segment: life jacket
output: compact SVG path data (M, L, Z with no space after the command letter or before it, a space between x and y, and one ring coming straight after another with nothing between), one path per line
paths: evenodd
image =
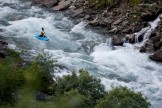
M40 35L43 36L44 36L44 32L42 31Z

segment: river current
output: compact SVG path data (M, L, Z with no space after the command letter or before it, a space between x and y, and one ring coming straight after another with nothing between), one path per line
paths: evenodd
M152 105L152 108L162 108L162 64L151 61L148 57L148 54L139 53L139 48L140 44L133 45L125 42L123 47L112 47L109 43L109 36L104 34L99 30L94 29L86 26L86 22L82 22L76 25L68 16L65 16L63 12L52 12L42 9L38 7L32 6L30 2L25 2L22 0L0 0L0 38L5 40L10 43L8 47L14 48L27 49L33 54L40 52L43 50L51 55L53 59L57 60L57 63L67 68L68 70L77 72L78 70L83 68L88 70L91 74L97 77L101 78L101 82L105 85L106 90L111 90L111 86L126 86L131 89L137 92L142 92L146 96L147 96ZM34 37L34 34L42 32L40 31L43 26L46 34L50 40L47 42L41 41ZM66 70L62 72L66 75Z

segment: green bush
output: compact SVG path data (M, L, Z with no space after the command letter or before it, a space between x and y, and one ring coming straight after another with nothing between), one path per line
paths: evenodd
M150 104L151 103L147 102L147 99L142 97L142 94L140 93L136 93L132 91L126 87L119 87L115 88L108 92L104 97L105 98L100 99L97 103L96 108L108 108L106 107L113 108L149 108Z
M23 60L19 57L19 53L15 52L16 51L9 49L7 49L5 50L7 54L6 58L2 59L0 59L0 105L8 103L13 103L17 97L17 90L20 89L20 88L24 83L23 68L18 66L18 64L21 64Z
M54 101L56 106L60 108L90 108L90 106L88 105L90 102L90 100L83 95L80 94L78 90L72 90L68 92L66 92L62 95L58 96Z
M57 84L53 86L53 88L56 96L57 95L61 95L72 90L78 89L79 93L85 96L90 99L91 99L91 105L94 105L96 103L96 99L97 100L104 96L105 92L104 87L100 82L100 79L95 78L92 76L88 74L90 73L86 72L88 71L82 70L81 69L80 74L78 77L73 71L72 75L68 75L58 79L56 83L57 83Z

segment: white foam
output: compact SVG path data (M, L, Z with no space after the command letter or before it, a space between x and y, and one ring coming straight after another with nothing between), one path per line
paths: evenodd
M138 91L142 92L146 96L153 102L156 102L153 100L162 100L162 94L161 96L162 88L162 69L161 64L157 64L154 62L149 60L147 54L143 54L139 53L139 50L134 47L135 46L129 44L125 44L125 47L116 47L116 50L111 50L111 48L107 48L105 45L107 44L99 44L101 45L95 47L94 50L94 52L90 55L94 58L94 62L96 62L96 65L101 66L99 65L105 66L106 69L107 67L107 72L101 73L100 72L101 76L102 82L106 87L107 91L111 89L111 85L116 86L123 85L121 86L126 86L134 90L134 91ZM111 74L116 76L109 78L109 77Z
M16 11L16 10L13 9L9 7L0 7L0 19L2 19L7 16L7 15Z
M19 0L0 0L0 3L4 4L5 3L13 4L18 3L19 3Z
M58 67L54 67L54 71L53 75L54 73L54 78L60 77L64 77L63 76L71 74L72 73L68 70L64 68L62 68L62 69Z
M151 22L149 22L150 26L148 27L142 28L142 30L136 33L135 34L137 39L140 35L143 35L144 33L144 41L146 41L149 37L153 31L154 29L155 31L155 29L158 25L159 21L160 23L160 19L162 16L162 14L161 14L156 18L157 19Z
M18 47L16 45L12 44L8 44L8 48L10 49L14 49L14 50Z

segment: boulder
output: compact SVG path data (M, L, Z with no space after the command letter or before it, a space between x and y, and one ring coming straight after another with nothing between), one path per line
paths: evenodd
M116 36L113 36L112 39L112 45L117 46L123 46L124 41L120 38Z
M53 7L53 10L55 10L59 11L67 9L69 6L70 8L71 2L70 0L66 1L62 0L63 1L60 1L58 5Z
M149 37L149 39L156 36L157 35L156 32L152 32Z
M6 55L2 52L0 50L0 58L5 58Z
M160 41L161 37L162 36L158 36L158 35L154 37L151 37L150 40L153 41L153 43L158 43Z
M140 47L140 51L141 53L145 53L146 52L146 48L147 47L144 46Z
M135 34L132 34L128 36L127 35L126 40L130 43L135 43Z
M91 18L91 16L89 15L85 15L84 20L90 20Z
M46 101L50 99L51 97L51 96L45 93L41 92L37 92L36 97L37 100L40 101Z
M146 22L151 21L155 19L155 14L151 13L153 12L148 11L143 13L142 12L141 19L143 21L148 21Z
M32 4L33 5L37 5L49 7L52 7L58 4L59 0L34 0Z
M83 9L75 9L77 10L72 10L73 14L72 17L75 17L83 13Z
M149 56L150 59L154 61L161 62L162 62L162 49L157 51L154 53L154 54Z
M3 41L0 41L0 44L3 45L8 45L8 43Z
M133 32L134 27L132 26L128 26L128 28L126 28L121 32L129 34Z
M118 32L118 28L116 26L112 28L109 32L110 33L116 34Z
M124 17L123 17L119 19L112 24L113 25L117 25L123 22L124 21Z
M133 32L139 32L143 27L143 25L137 25L133 28Z
M142 12L141 19L143 21L147 21L147 22L155 20L159 15L160 14L162 13L162 7L160 6L157 10L151 11L147 11L143 13Z

